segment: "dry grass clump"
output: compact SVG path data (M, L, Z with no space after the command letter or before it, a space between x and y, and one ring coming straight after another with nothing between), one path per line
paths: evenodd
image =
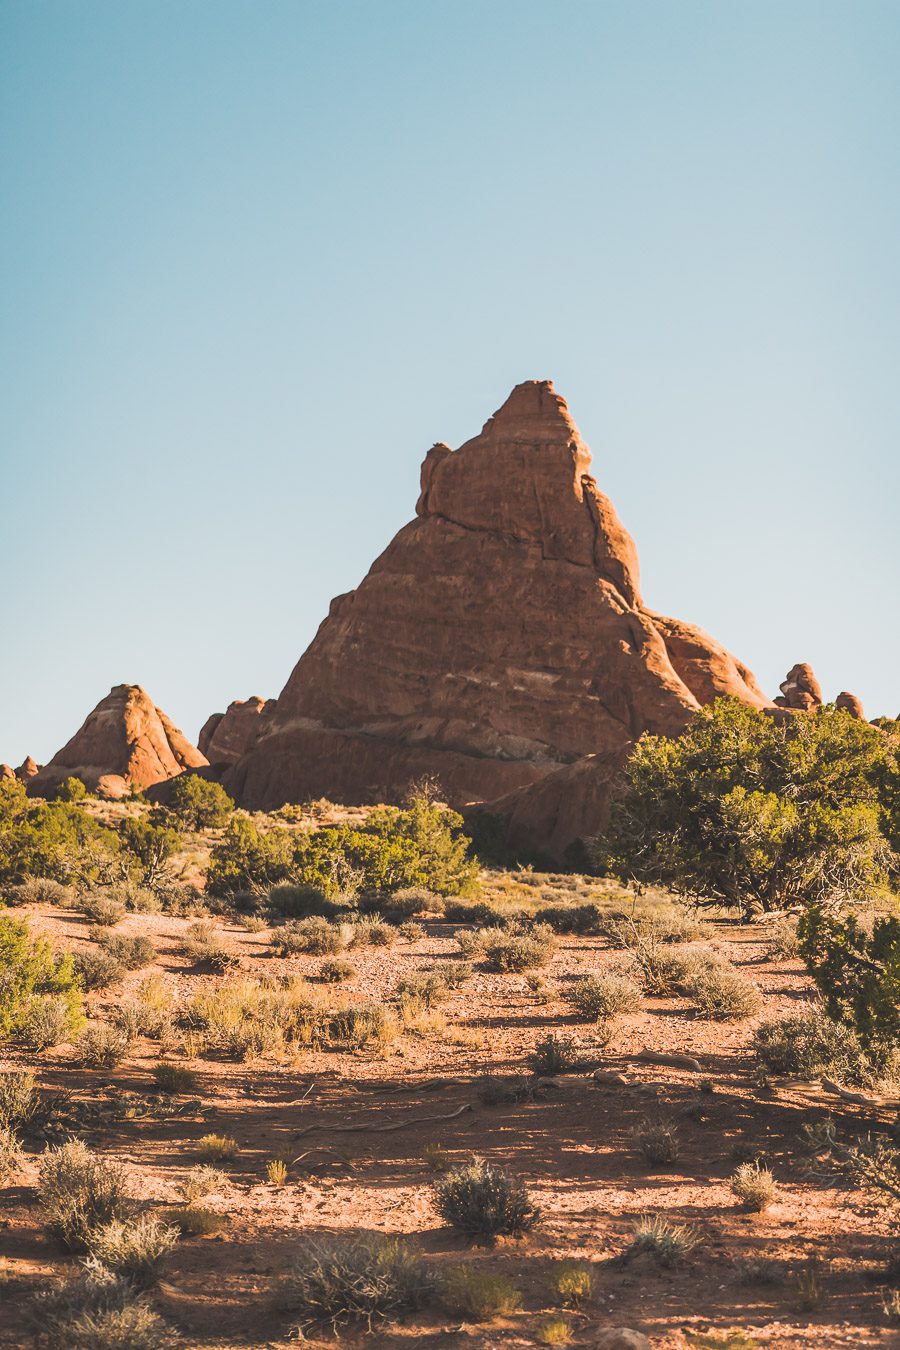
M82 987L88 991L106 988L123 980L126 974L126 967L108 951L85 948L73 953L73 963Z
M327 1039L327 1021L332 1009L321 990L315 990L299 975L272 978L238 977L228 978L197 993L183 1008L183 1020L190 1029L205 1031L209 1047L238 1058L279 1050L286 1043L314 1044Z
M456 964L449 964L418 972L406 977L398 983L396 990L397 997L416 1000L428 1009L444 1001L472 975L472 966L467 962Z
M450 1268L441 1280L440 1289L441 1302L450 1314L468 1321L485 1322L502 1315L507 1315L518 1310L522 1304L522 1295L514 1281L504 1274L488 1271L469 1263L463 1263Z
M663 1119L653 1119L645 1118L632 1130L632 1138L636 1147L648 1163L655 1165L672 1164L678 1160L680 1149L676 1126L670 1122Z
M772 1203L776 1195L777 1189L774 1177L771 1171L759 1161L742 1163L732 1175L729 1181L730 1190L746 1209L755 1212L762 1212Z
M0 1125L0 1185L5 1185L10 1178L18 1172L20 1165L20 1151L18 1135L6 1125Z
M559 1315L553 1315L541 1321L534 1336L538 1344L549 1347L562 1346L567 1346L573 1343L574 1333L572 1325L567 1318Z
M227 1174L220 1170L208 1165L197 1165L190 1169L181 1186L182 1197L187 1206L195 1206L197 1202L222 1189L228 1182Z
M340 953L349 945L353 931L350 924L331 922L322 916L313 916L299 920L288 922L275 931L271 940L273 951L283 957L298 954L327 955Z
M564 1260L554 1264L548 1276L548 1291L553 1301L567 1308L577 1308L589 1300L593 1294L594 1284L593 1271L585 1263L573 1260Z
M108 1270L128 1280L136 1289L147 1289L157 1282L161 1263L174 1247L178 1239L178 1229L164 1223L157 1217L146 1213L133 1218L115 1219L91 1233L89 1243L91 1257Z
M620 1014L638 1011L642 1002L641 986L627 975L618 973L599 974L583 977L565 996L581 1016L591 1020L606 1019Z
M354 947L388 947L393 945L397 939L398 933L396 928L389 923L375 918L363 918L356 921L352 926L352 933L349 944Z
M161 1061L153 1067L152 1074L154 1085L158 1090L167 1094L178 1095L195 1091L197 1084L196 1074L186 1066L166 1061Z
M529 1058L529 1066L537 1076L550 1077L574 1071L579 1063L577 1049L572 1039L551 1033L537 1044L533 1053Z
M113 1015L117 1025L133 1039L142 1036L152 1039L160 1039L171 1030L176 1002L174 989L160 975L152 974L145 978L134 992L118 1006Z
M16 1133L20 1132L36 1121L40 1120L45 1114L45 1106L38 1090L35 1074L29 1070L11 1070L0 1075L0 1126Z
M384 1047L395 1040L400 1031L400 1025L395 1014L380 1003L368 1003L348 1006L331 1012L327 1022L327 1034L329 1042L336 1047L352 1050L360 1050L368 1046Z
M140 969L154 961L156 956L156 949L150 938L145 935L129 935L109 932L100 939L103 950L119 962L128 970Z
M90 1249L92 1235L106 1224L129 1217L133 1206L128 1193L124 1170L117 1162L94 1153L80 1140L72 1140L56 1148L47 1149L42 1156L39 1169L38 1196L48 1232L72 1251Z
M521 972L546 966L551 960L557 945L553 930L547 925L526 926L516 923L498 935L490 938L483 947L487 969L501 973Z
M280 1187L286 1183L288 1175L289 1165L286 1159L282 1158L275 1158L269 1160L266 1165L266 1176L268 1181L275 1186Z
M371 1329L378 1319L419 1308L434 1295L435 1282L431 1272L418 1255L398 1238L350 1234L330 1237L308 1237L302 1242L282 1283L280 1303L286 1311L301 1314L300 1329L304 1332L318 1327L336 1329L342 1324L357 1321Z
M797 919L790 916L783 916L767 926L765 932L770 941L769 956L775 959L784 960L796 959L800 954L800 945Z
M38 1296L30 1309L31 1318L40 1344L48 1350L160 1350L172 1344L167 1324L151 1308L129 1280L118 1277L101 1266L90 1266L74 1281Z
M647 946L693 943L701 941L709 935L709 927L694 915L681 907L663 907L656 905L652 912L628 914L619 911L609 915L604 920L602 930L612 946L628 950L640 950Z
M510 1176L501 1168L477 1160L454 1170L433 1184L433 1202L440 1217L449 1225L472 1239L491 1240L500 1236L519 1236L531 1229L539 1219L540 1212L523 1184Z
M198 966L212 971L223 972L231 968L239 962L239 955L233 943L227 940L211 920L197 920L189 925L182 946L182 953Z
M86 1068L99 1069L110 1069L121 1063L130 1050L131 1042L128 1034L119 1027L99 1022L88 1027L83 1031L74 1044L75 1061Z
M196 1148L200 1156L209 1162L232 1161L239 1151L239 1146L236 1140L230 1136L211 1133L202 1137L197 1143Z
M634 1235L627 1254L633 1256L645 1253L650 1255L664 1268L673 1268L683 1263L699 1244L699 1237L693 1229L672 1222L660 1215L645 1215L634 1224Z
M319 979L325 983L332 984L343 983L353 978L357 973L356 969L349 960L331 959L323 962L318 971Z
M181 1234L187 1237L208 1236L221 1232L227 1225L227 1219L221 1214L209 1208L198 1206L179 1206L169 1211L169 1217Z

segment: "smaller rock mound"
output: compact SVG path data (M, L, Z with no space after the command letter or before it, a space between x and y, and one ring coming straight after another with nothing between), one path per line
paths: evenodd
M33 758L29 755L15 771L15 775L19 780L27 783L39 773L40 767Z
M799 711L808 711L823 705L822 690L809 663L798 663L792 667L784 681L780 684L781 696L774 699L777 706Z
M254 744L260 732L263 716L275 706L276 699L265 700L257 695L245 700L236 700L230 703L226 712L212 714L202 728L198 740L198 747L212 765L228 765L236 763Z
M16 779L16 773L12 766L5 762L0 764L0 781L7 779Z
M44 795L66 777L75 776L100 796L116 798L176 776L186 769L204 767L208 761L152 701L140 686L123 684L113 688L89 715L77 733L28 784L31 795Z
M842 691L837 696L835 700L835 707L848 713L857 720L865 720L863 706L859 698L853 694L846 691Z

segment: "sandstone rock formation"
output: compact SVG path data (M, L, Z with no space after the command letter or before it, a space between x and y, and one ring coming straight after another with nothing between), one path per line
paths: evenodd
M851 693L842 690L837 696L835 700L835 707L839 709L847 712L856 719L861 720L865 720L863 706L859 698Z
M12 766L4 762L5 763L0 763L0 780L7 779L16 779L16 773Z
M189 769L206 766L207 760L153 703L143 689L136 685L118 685L96 706L77 733L29 783L29 792L41 796L69 775L80 778L90 790L109 798L121 797L132 789L141 790Z
M698 628L654 614L642 603L635 545L588 471L591 456L563 400L546 380L520 384L477 436L455 451L439 443L425 457L415 518L398 533L355 592L338 597L263 724L260 736L227 775L226 785L243 805L261 809L318 796L355 803L399 800L421 775L437 776L447 799L457 805L491 800L563 770L588 754L613 763L643 731L677 733L701 703L725 692L761 708L771 706L748 669Z
M40 767L33 758L29 755L15 771L16 777L20 780L27 783L36 776L39 772Z
M254 744L260 731L263 715L274 708L276 700L264 700L256 695L246 700L237 700L232 702L225 713L212 714L201 730L198 740L198 748L211 765L235 764Z
M781 696L774 699L777 706L799 711L807 711L821 706L823 701L821 688L810 665L806 663L799 663L792 667L784 681L780 684Z

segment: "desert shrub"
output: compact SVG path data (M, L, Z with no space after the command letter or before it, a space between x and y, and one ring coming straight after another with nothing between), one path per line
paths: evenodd
M761 995L754 984L733 967L725 963L715 963L701 968L686 978L685 991L693 1000L702 1014L709 1019L719 1021L733 1021L742 1020L758 1012L762 1004Z
M199 1140L196 1147L199 1155L209 1162L216 1162L231 1161L239 1151L239 1147L235 1139L229 1136L210 1133Z
M182 953L198 965L211 970L220 972L228 969L239 962L239 955L235 947L210 920L197 920L189 925L182 946Z
M536 925L529 928L514 926L487 942L484 951L486 964L489 969L500 973L520 972L545 966L550 962L556 947L556 941L552 929L543 925Z
M578 1058L576 1046L571 1039L551 1034L539 1041L529 1059L529 1066L536 1075L545 1076L553 1076L573 1071L578 1067Z
M673 1223L660 1215L644 1215L634 1224L632 1241L628 1250L629 1257L645 1253L650 1255L664 1268L673 1268L683 1263L699 1244L699 1238L694 1230L686 1226Z
M411 886L397 890L391 894L362 898L360 904L362 910L372 909L381 914L387 922L399 925L421 913L440 913L442 908L441 898L423 886Z
M139 969L153 962L156 956L156 949L151 939L145 935L132 935L108 933L101 940L102 949L129 970Z
M398 983L396 992L399 997L418 1000L425 1008L431 1008L444 1001L472 975L472 968L467 962L456 965L445 965L414 973L406 977Z
M396 941L397 933L396 928L387 923L374 918L362 918L352 925L351 945L356 947L375 946L391 946Z
M190 1169L181 1187L182 1195L186 1205L195 1206L197 1202L222 1189L228 1182L228 1175L220 1170L208 1165L197 1165Z
M342 983L356 976L356 969L349 960L331 959L323 962L319 969L319 977L323 982L333 984Z
M195 1091L197 1082L195 1073L186 1066L162 1061L154 1066L152 1074L154 1085L160 1091L168 1094L177 1095Z
M573 1308L579 1307L591 1298L594 1286L594 1278L591 1268L583 1262L571 1260L555 1262L548 1276L548 1290L552 1300L564 1307Z
M95 1154L81 1141L73 1140L55 1148L49 1148L42 1155L39 1168L38 1195L47 1230L68 1248L75 1251L89 1249L93 1233L110 1222L129 1217L132 1206L127 1189L124 1171L118 1163Z
M551 1315L540 1323L536 1329L535 1338L539 1345L551 1347L572 1345L574 1337L573 1326L567 1318L559 1315Z
M235 803L220 784L205 779L196 774L182 774L171 781L168 791L167 811L181 828L194 831L207 828L218 828L226 825L235 809Z
M612 947L629 950L649 945L670 945L696 942L710 935L708 926L684 908L656 908L652 912L626 913L616 911L603 918L602 931Z
M592 902L563 905L546 905L539 908L535 914L535 922L549 926L555 933L565 935L595 935L603 931L603 916L599 906Z
M852 1027L863 1043L876 1055L900 1042L900 919L894 915L874 918L870 933L854 914L839 916L828 913L819 906L811 906L801 918L799 928L801 951L830 1016Z
M584 977L565 995L582 1017L593 1020L610 1018L619 1014L637 1011L642 1005L642 992L640 986L631 978L622 974L611 973Z
M106 888L107 897L122 904L127 912L136 913L159 913L162 908L162 902L156 890L139 882L132 877L116 880Z
M417 942L426 936L426 929L422 924L415 921L408 920L398 924L397 929L398 936L404 941L413 942Z
M444 902L443 917L447 922L471 924L486 928L505 928L509 920L509 913L504 911L489 901L476 901L448 900Z
M746 1209L760 1213L771 1204L776 1195L776 1185L772 1172L759 1161L740 1164L730 1178L729 1183L731 1191Z
M783 916L768 925L766 932L771 944L770 951L771 956L776 959L786 960L798 958L801 954L797 920L789 916Z
M226 1226L227 1220L222 1214L207 1207L187 1205L176 1207L169 1212L169 1218L182 1234L188 1237L207 1236L220 1232Z
M330 1014L327 1025L328 1037L332 1044L350 1049L361 1049L373 1044L383 1046L390 1043L398 1034L399 1028L396 1018L392 1012L379 1003L368 1003L337 1010Z
M336 954L344 950L348 943L350 932L348 925L328 921L322 916L312 916L304 919L287 923L274 932L271 941L273 948L278 955L285 956L300 953L319 955Z
M152 1039L160 1039L171 1027L175 1004L174 988L158 975L148 975L141 983L131 996L123 1001L114 1011L114 1019L117 1025L133 1039L142 1036Z
M491 1240L499 1236L518 1236L531 1229L540 1217L540 1212L523 1184L511 1177L502 1169L479 1160L454 1170L433 1184L433 1199L437 1212L446 1223L471 1238Z
M866 723L830 708L778 721L733 699L721 699L697 712L685 732L677 738L643 737L624 769L630 787L613 806L609 827L597 850L599 861L620 875L673 886L683 893L738 905L745 914L846 897L882 875L890 853L881 829L885 772L893 753L890 739Z
M50 878L25 876L17 888L14 895L10 897L10 904L46 904L62 908L71 908L76 899L76 893L72 886L66 885Z
M314 916L334 918L346 907L334 900L327 898L321 889L309 886L285 883L272 888L268 895L268 906L277 914L287 917L302 919Z
M82 1032L76 1041L74 1047L76 1062L88 1068L101 1069L110 1069L119 1064L128 1054L131 1043L127 1034L118 1027L101 1023L89 1026Z
M75 970L82 987L86 990L104 989L125 979L126 970L122 963L107 951L84 948L73 952L73 961Z
M168 1327L137 1292L131 1281L116 1276L98 1264L92 1263L76 1280L38 1296L29 1310L39 1343L48 1350L161 1350L172 1343Z
M178 1230L150 1214L143 1214L136 1217L112 1220L101 1227L92 1230L89 1240L89 1249L92 1257L108 1270L128 1280L138 1289L149 1289L157 1280L161 1263L174 1247L178 1238Z
M131 859L132 870L137 873L141 886L152 887L165 882L169 875L168 862L184 846L184 839L179 831L167 825L143 818L127 817L119 826L119 837L122 846Z
M504 1274L490 1271L465 1263L450 1268L441 1280L440 1289L440 1300L451 1315L468 1321L483 1322L518 1311L522 1304L522 1295L514 1281Z
M83 781L75 776L70 776L63 779L51 790L50 799L59 802L77 802L87 797L87 789Z
M635 1146L641 1153L647 1162L653 1165L662 1165L676 1162L680 1151L677 1130L672 1122L661 1119L644 1118L632 1131L632 1137Z
M335 1329L343 1323L359 1321L371 1329L378 1319L421 1307L433 1294L434 1278L419 1256L399 1239L351 1234L331 1237L308 1237L301 1243L282 1284L281 1302L286 1311L302 1314L301 1329L325 1326Z
M26 920L0 916L0 1038L13 1034L25 1034L28 1023L35 1030L34 1018L41 1015L35 1008L40 995L59 997L66 1013L68 1031L75 1031L81 1014L81 1001L73 959L71 953L57 954L44 938L32 938ZM9 780L1 780L1 787Z
M0 1124L0 1186L5 1185L9 1179L18 1171L20 1163L19 1140L15 1132L7 1126Z
M41 1100L34 1073L29 1070L11 1070L0 1075L0 1127L18 1132L28 1125L41 1114Z
M48 1049L71 1040L82 1028L85 1022L78 995L48 994L31 998L22 1010L16 1028L16 1038L24 1046L36 1051Z
M233 814L227 825L224 836L211 851L207 880L207 890L214 895L225 895L244 891L267 892L280 883L289 880L294 856L294 838L291 830L281 827L262 832L248 816Z
M535 1087L531 1079L523 1075L502 1075L491 1073L484 1073L475 1080L475 1090L477 1098L483 1105L492 1106L510 1105L533 1099Z
M126 911L125 905L119 900L99 892L85 896L81 904L82 912L100 928L112 927L118 923L125 917Z
M845 1082L865 1083L871 1074L871 1066L853 1029L832 1021L821 1010L812 1010L801 1014L773 1019L761 1024L754 1033L753 1048L757 1059L765 1071L780 1075L796 1075L812 1078L827 1074Z

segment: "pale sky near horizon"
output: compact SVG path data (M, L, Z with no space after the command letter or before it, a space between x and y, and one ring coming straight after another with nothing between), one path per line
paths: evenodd
M121 0L1 0L0 10L0 450L4 583L0 591L0 760L49 759L114 683L139 682L189 736L234 697L277 694L337 593L352 588L414 509L420 461L432 442L467 440L523 378L553 378L593 451L595 476L637 541L648 605L705 627L753 669L770 695L794 661L811 661L829 698L846 688L862 697L868 716L900 712L897 605L900 412L900 6L894 3L509 0Z

